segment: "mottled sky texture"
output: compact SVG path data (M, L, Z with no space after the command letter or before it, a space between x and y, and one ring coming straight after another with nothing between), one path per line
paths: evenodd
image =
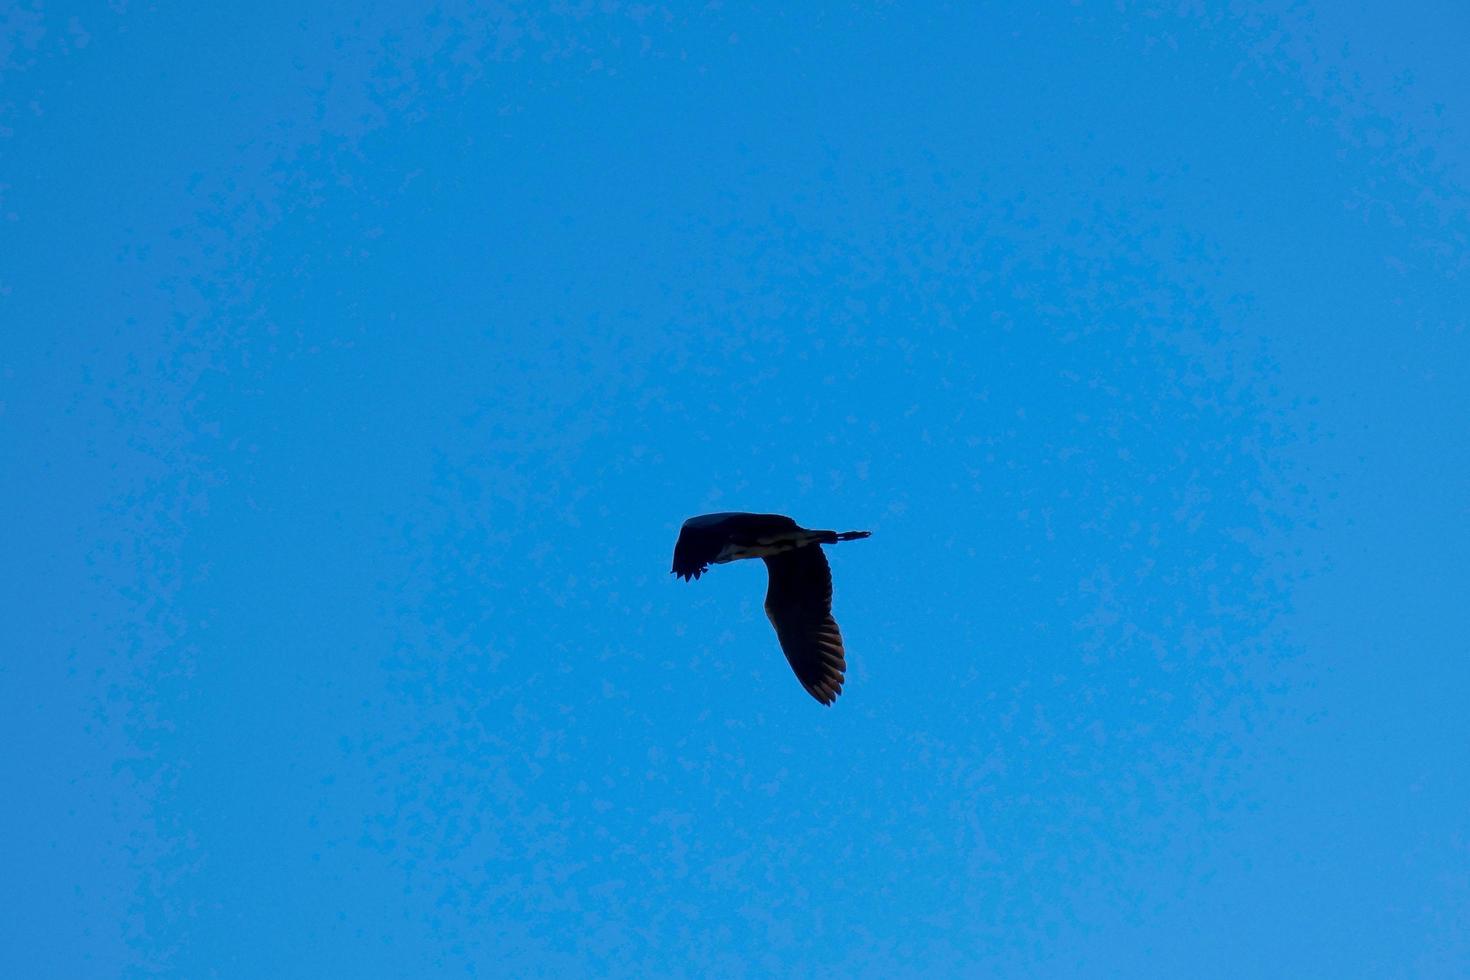
M0 12L0 640L0 976L1463 977L1470 968L1470 23L1464 3L1292 4L718 4L46 4L20 0ZM728 509L787 512L808 525L875 531L831 552L851 668L844 697L823 709L793 679L761 610L765 569L747 561L686 586L668 575L673 540L685 516Z

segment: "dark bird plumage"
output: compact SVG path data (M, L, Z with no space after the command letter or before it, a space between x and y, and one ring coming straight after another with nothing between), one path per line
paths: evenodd
M836 532L801 528L792 518L774 514L718 513L691 518L684 523L675 547L672 573L686 580L697 579L712 565L758 556L766 562L769 580L765 609L791 667L807 691L822 704L831 705L841 692L846 668L843 640L831 613L832 579L821 545L869 537L869 531Z

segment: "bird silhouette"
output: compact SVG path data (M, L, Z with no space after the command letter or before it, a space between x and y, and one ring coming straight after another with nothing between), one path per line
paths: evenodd
M846 667L843 640L831 613L832 585L830 569L821 545L870 537L870 531L839 532L801 528L792 518L780 515L731 512L697 516L684 521L674 551L672 573L686 580L697 580L711 565L758 557L766 563L769 578L765 609L789 664L806 690L823 705L832 705L842 690Z

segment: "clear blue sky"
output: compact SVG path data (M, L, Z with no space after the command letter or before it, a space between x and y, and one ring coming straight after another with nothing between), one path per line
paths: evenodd
M39 976L1466 976L1470 965L1470 89L1464 4L1412 4L1052 4L719 5L486 5L13 4L0 13L0 568L4 650L0 657L0 975ZM764 569L741 562L688 586L668 575L674 535L690 514L775 510L817 527L872 528L873 538L830 550L851 671L843 698L822 709L794 681L762 613Z

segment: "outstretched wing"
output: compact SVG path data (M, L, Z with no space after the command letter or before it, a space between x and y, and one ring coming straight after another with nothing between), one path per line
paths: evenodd
M814 544L764 558L770 576L765 610L778 636L782 649L797 677L811 695L826 706L832 704L841 692L846 667L843 643L838 627L831 615L832 581L829 567L820 545Z
M710 564L755 556L741 553L738 548L752 549L778 542L781 537L792 537L786 533L803 531L792 518L783 515L730 512L703 515L686 520L682 526L675 548L672 572L685 580L697 579L708 570ZM735 552L726 551L730 545L738 546Z
M686 580L697 579L708 570L709 565L717 558L728 537L726 530L719 525L703 526L687 521L682 528L675 547L672 570L674 574Z

